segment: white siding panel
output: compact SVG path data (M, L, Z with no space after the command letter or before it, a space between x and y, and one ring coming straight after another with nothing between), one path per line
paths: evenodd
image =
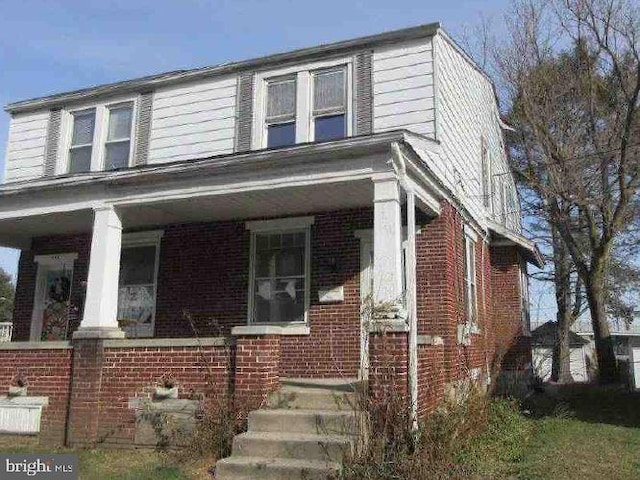
M492 212L486 210L483 203L481 156L481 141L485 140L493 174L493 179L500 187L506 182L511 193L515 192L515 186L509 173L499 120L498 106L491 83L483 74L464 58L463 54L441 35L435 35L434 40L434 52L436 79L436 131L446 162L453 173L454 182L448 186L457 194L472 214L482 223ZM509 226L515 229L519 229L519 214L509 215ZM501 212L495 212L498 219Z
M184 86L169 87L156 92L154 97L149 157L149 163L158 163L196 158L233 152L235 137L236 76L223 78L211 79Z
M432 41L428 39L399 45L395 45L375 50L373 56L374 132L378 132L399 129L407 129L420 134L432 137L435 131L434 108L434 86Z
M21 181L41 177L43 173L45 148L49 111L18 115L11 119L5 157L5 182Z

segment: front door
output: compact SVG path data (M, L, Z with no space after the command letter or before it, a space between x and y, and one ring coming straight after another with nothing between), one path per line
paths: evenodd
M361 308L361 345L360 349L361 355L361 365L359 375L360 379L364 380L368 379L369 362L368 350L369 352L369 325L371 314L373 283L373 238L370 232L364 232L360 237L360 286Z
M38 262L38 269L34 308L31 330L31 341L37 341L66 340L68 331L70 303L73 269L73 260L69 261L68 255L63 256L48 256L45 261Z

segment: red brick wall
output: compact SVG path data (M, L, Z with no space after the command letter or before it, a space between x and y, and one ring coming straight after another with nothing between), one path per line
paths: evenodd
M269 394L277 390L280 385L281 351L281 337L277 335L261 335L257 336L240 336L236 338L234 388L234 402L241 412L245 413L264 406Z
M193 337L195 331L201 336L227 335L233 326L246 325L247 317L250 236L243 221L164 226L159 265L155 337ZM354 236L355 230L372 228L372 209L351 210L315 213L315 223L312 228L311 263L311 302L309 314L310 335L282 338L282 376L356 376L360 360L360 343L359 240ZM23 252L20 262L16 298L14 340L28 340L37 266L33 261L33 255L77 252L71 301L73 315L70 324L70 335L78 326L84 299L90 243L90 235L77 235L72 237L51 237L34 239L32 251ZM317 289L344 285L345 301L333 304L319 304Z
M521 312L520 281L521 269L521 259L516 248L512 246L505 246L501 247L492 247L491 252L492 282L495 295L493 308L494 312L496 346L494 362L505 370L519 370L531 362L530 338L523 335Z
M408 399L408 334L403 332L388 332L384 333L371 333L369 340L369 390L372 397L384 400L392 398L397 395L401 398Z
M150 398L163 375L168 375L174 379L179 388L179 397L196 399L203 395L210 399L221 399L227 394L230 381L230 347L205 346L201 347L139 347L115 348L109 347L104 350L100 397L98 437L101 444L133 444L135 429L135 412L128 407L129 399L135 397Z
M434 411L444 396L444 372L442 367L444 360L444 346L440 345L418 345L418 417L423 418Z
M49 446L60 446L65 444L67 413L67 405L69 400L72 353L71 348L61 349L5 350L0 350L0 394L6 395L18 376L23 377L27 382L27 395L32 396L44 396L49 397L49 405L43 408L41 420L41 432L38 438L41 444Z

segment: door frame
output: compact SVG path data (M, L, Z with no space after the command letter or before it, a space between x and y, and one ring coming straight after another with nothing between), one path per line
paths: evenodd
M37 269L30 331L30 341L36 342L41 340L42 327L44 308L44 302L46 291L46 273L52 269L69 267L71 271L71 285L73 285L73 273L75 260L79 257L77 253L62 253L64 254L41 255L34 256L34 261L37 265ZM70 296L72 291L70 288Z

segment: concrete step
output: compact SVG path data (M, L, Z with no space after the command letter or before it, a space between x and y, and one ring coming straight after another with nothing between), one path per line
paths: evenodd
M329 410L276 409L270 410L264 410L250 411L248 418L248 432L281 432L336 435L356 435L360 430L360 414L354 411L348 410L343 411Z
M325 480L341 467L338 463L322 461L291 459L270 459L258 457L237 457L233 456L217 461L215 475L216 480Z
M364 381L349 377L345 378L323 378L319 379L313 378L300 378L284 377L280 379L280 380L282 386L289 387L323 389L334 391L349 392L359 392L366 388Z
M332 410L347 411L360 410L358 403L358 395L354 392L337 391L325 388L303 387L285 385L278 391L273 393L269 399L268 405L272 408L286 408L316 410Z
M232 456L249 457L278 458L340 462L346 453L352 451L355 439L339 435L324 435L297 433L271 432L247 432L236 436L233 441Z

